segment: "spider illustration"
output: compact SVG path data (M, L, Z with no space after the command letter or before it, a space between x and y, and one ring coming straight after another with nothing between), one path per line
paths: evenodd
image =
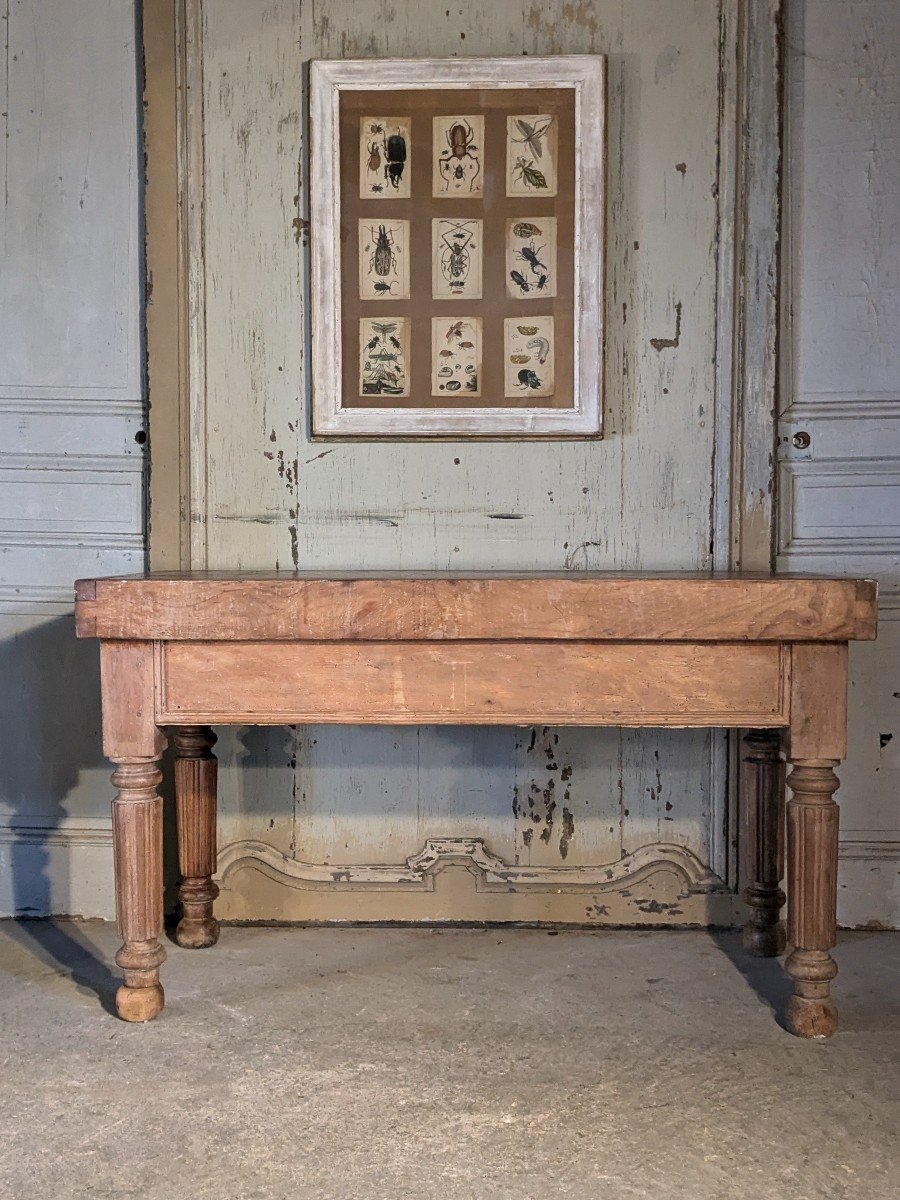
M471 264L469 248L473 244L474 234L468 223L459 222L451 225L449 229L441 234L441 242L443 246L440 257L440 269L451 290L458 292L464 288Z

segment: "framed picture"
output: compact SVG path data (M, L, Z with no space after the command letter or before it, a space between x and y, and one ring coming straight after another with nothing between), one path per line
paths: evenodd
M314 61L311 68L312 432L322 437L596 437L602 434L605 59L597 55L536 58Z

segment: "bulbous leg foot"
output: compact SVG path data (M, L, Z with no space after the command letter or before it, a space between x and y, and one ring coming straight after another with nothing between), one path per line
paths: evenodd
M811 1039L826 1039L836 1032L838 1024L838 1015L836 1006L830 998L820 999L809 999L794 995L788 1002L785 1013L785 1023L788 1030L796 1036Z
M195 949L211 947L217 943L220 929L218 921L212 917L206 917L197 919L184 916L176 928L175 938L178 945L184 948Z
M150 1021L162 1012L164 1005L164 992L161 985L156 984L148 987L135 987L121 986L116 993L116 1010L120 1018L126 1022L137 1023Z
M743 949L749 954L756 957L778 957L783 953L786 947L786 936L784 924L780 921L773 925L767 925L759 926L750 921L743 927Z

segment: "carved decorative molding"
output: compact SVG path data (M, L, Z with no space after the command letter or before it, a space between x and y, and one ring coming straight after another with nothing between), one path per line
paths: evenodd
M218 853L219 874L224 879L239 866L251 865L284 886L337 885L356 887L385 887L405 890L434 891L434 876L449 865L462 865L475 876L476 891L588 891L592 893L618 889L623 882L633 883L661 870L680 873L690 894L726 890L722 880L685 847L661 842L644 846L611 864L579 867L512 866L488 850L481 838L427 838L421 851L408 857L404 865L318 865L289 858L267 843L250 840L234 841Z

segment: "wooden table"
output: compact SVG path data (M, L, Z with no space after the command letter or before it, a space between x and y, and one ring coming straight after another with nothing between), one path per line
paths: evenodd
M173 727L182 914L176 937L180 945L198 948L215 944L216 792L213 724L373 723L534 724L748 728L742 807L743 860L749 916L743 940L749 953L774 956L782 950L784 783L780 730L788 729L791 799L787 805L788 935L794 949L785 964L794 986L784 1020L801 1037L826 1037L837 1027L829 983L838 970L829 953L835 942L838 833L835 768L846 753L847 640L875 637L877 588L871 581L787 576L553 574L521 575L346 574L194 574L85 579L76 584L77 633L101 640L104 753L115 763L113 814L117 913L124 983L117 995L117 1013L127 1021L147 1021L162 1011L162 803L157 791L166 727Z

